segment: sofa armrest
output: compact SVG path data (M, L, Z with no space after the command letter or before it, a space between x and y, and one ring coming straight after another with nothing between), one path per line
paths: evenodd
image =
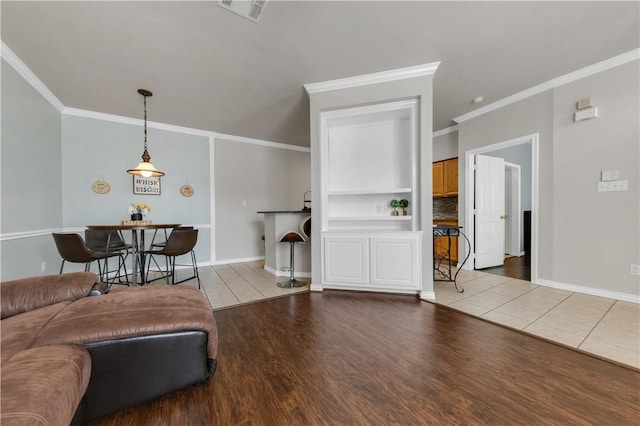
M0 288L1 319L21 313L64 301L73 301L88 296L98 280L96 273L84 272L76 272L58 275L47 275L2 282Z

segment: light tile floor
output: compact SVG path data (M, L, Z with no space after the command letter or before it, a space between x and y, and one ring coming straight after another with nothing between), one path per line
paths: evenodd
M638 368L640 368L640 305L633 303L549 288L535 285L529 282L491 274L479 271L468 271L464 270L459 273L457 281L459 287L464 289L463 293L457 293L452 283L440 282L435 283L436 302L481 318L529 333L571 347Z
M533 284L529 282L491 274L480 271L463 271L458 276L458 286L465 289L463 293L457 293L452 283L435 282L436 303L448 306L475 316L606 358L640 369L640 305L616 300L559 290ZM199 268L203 291L209 300L214 311L238 305L309 290L308 286L292 289L281 289L275 285L286 277L275 277L263 269L263 260ZM184 284L197 285L194 279ZM187 274L189 270L182 270L179 274ZM153 283L162 285L163 281Z
M209 301L214 311L217 310L270 298L285 296L289 294L309 291L309 286L284 289L276 286L277 282L286 280L288 277L277 277L264 270L264 261L247 262L213 266L214 267L199 267L199 272L202 289ZM178 280L191 274L191 269L177 270ZM197 286L197 280L193 279L183 283L187 285ZM165 281L159 280L152 283L154 285L164 285ZM307 278L296 278L302 281L309 282Z

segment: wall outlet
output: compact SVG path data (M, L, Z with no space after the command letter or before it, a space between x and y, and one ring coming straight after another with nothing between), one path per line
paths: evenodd
M242 207L246 207L247 205L247 201L242 201Z
M41 265L41 270L43 273L46 269L46 262L42 262Z
M630 273L631 275L640 276L640 265L635 264L631 264L630 267Z

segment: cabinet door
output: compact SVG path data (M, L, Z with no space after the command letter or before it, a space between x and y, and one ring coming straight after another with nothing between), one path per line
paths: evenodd
M444 162L437 162L432 165L433 197L440 197L444 196Z
M324 237L324 281L328 283L342 283L349 284L368 285L369 281L369 255L368 238L364 237Z
M370 240L371 258L371 284L378 286L391 287L401 287L407 289L413 289L418 288L419 282L418 278L420 269L419 264L418 238L414 238L388 237L377 237Z
M444 161L444 169L443 188L443 192L445 196L450 196L458 194L458 158L448 160Z
M448 237L434 237L434 251L437 258L445 256L451 257L452 262L457 262L458 258L458 237L451 237L451 246L449 251ZM434 221L434 224L457 226L458 223L454 221Z

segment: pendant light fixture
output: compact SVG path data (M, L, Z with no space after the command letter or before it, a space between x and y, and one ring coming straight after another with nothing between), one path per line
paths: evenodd
M138 89L138 93L144 97L144 151L142 155L142 162L139 163L136 168L127 170L129 174L142 176L145 177L159 177L164 175L164 173L156 169L150 161L150 156L147 150L147 97L152 96L152 92L144 89Z

